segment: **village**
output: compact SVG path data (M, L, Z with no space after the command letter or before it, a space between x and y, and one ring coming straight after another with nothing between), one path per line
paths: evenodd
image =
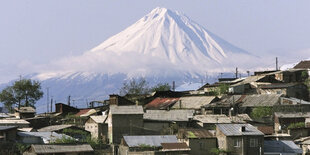
M0 115L0 154L45 155L49 154L58 155L68 154L72 155L103 154L126 155L167 155L180 154L203 155L227 154L250 155L277 154L304 155L310 153L310 102L309 85L310 61L302 61L291 69L281 70L257 71L253 75L242 78L238 77L228 78L219 78L215 84L206 84L197 90L179 91L157 91L150 94L135 96L129 94L122 96L115 94L111 94L108 100L90 104L88 108L80 109L70 105L70 103L56 103L54 112L37 114L33 107L25 107L15 108L13 113L6 113L2 111Z

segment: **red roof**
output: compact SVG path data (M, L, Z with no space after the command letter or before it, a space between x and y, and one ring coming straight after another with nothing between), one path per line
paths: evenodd
M180 98L162 98L158 97L156 98L147 104L146 103L146 107L145 105L146 109L167 109L169 107L174 105L179 99Z
M256 128L265 134L265 135L269 135L273 134L274 131L273 126L259 126Z
M92 109L82 109L76 114L74 115L79 116L85 114Z

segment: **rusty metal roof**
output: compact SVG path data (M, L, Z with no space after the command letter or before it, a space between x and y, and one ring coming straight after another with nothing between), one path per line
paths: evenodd
M273 134L274 131L273 126L259 126L256 128L266 135L270 135Z
M184 142L182 143L161 143L162 147L162 151L188 151L190 150L189 146L185 143Z
M156 109L161 110L166 109L171 106L175 104L179 99L180 98L164 98L158 97L156 98L147 104L146 104L145 108L148 109Z
M295 67L294 65L294 69L310 69L310 60L305 60L307 61L303 61L299 62Z

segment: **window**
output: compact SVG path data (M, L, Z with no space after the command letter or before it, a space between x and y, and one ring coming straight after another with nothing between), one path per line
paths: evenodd
M234 147L240 147L241 145L241 140L239 139L234 139Z
M254 138L251 138L250 141L250 147L258 147L258 139Z

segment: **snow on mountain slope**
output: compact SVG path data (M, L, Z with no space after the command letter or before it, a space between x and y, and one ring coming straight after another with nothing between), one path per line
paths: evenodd
M190 82L199 83L206 74L216 76L220 72L233 72L235 67L247 69L260 64L259 58L231 44L212 33L207 30L181 13L164 8L155 8L151 12L123 31L113 36L94 48L79 56L69 57L48 65L52 70L46 70L37 74L27 76L30 78L42 81L42 87L44 90L49 87L51 96L57 101L66 102L69 95L75 100L76 106L86 106L86 100L99 100L106 99L110 93L118 93L120 88L125 80L135 77L143 76L152 84L175 81L180 85L184 82ZM36 104L39 112L45 111L46 107L46 96Z

